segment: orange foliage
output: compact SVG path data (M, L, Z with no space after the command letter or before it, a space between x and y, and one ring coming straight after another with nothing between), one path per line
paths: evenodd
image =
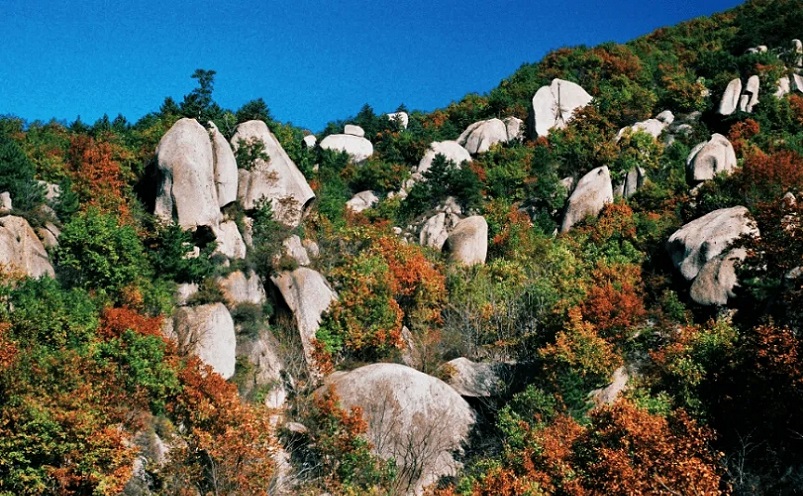
M103 310L99 327L98 334L105 339L112 339L120 336L127 330L133 330L139 334L162 337L163 335L161 331L162 321L162 317L147 317L127 307L120 308L107 308Z
M591 239L596 243L601 243L615 236L625 238L635 238L636 234L636 224L633 215L633 210L626 203L610 203L605 206L600 214L599 218L592 228L586 228L591 230Z
M789 102L791 107L794 114L795 119L799 125L803 125L803 97L797 94L793 94L789 96Z
M595 324L603 337L621 340L628 338L627 330L641 321L646 314L643 298L643 285L640 266L630 264L614 264L608 265L600 261L591 274L592 286L588 289L586 298L580 306L581 313L587 320Z
M747 156L741 169L739 179L745 191L751 191L756 189L765 196L764 200L777 200L785 193L790 191L797 195L803 187L803 157L792 151L783 150L772 153L768 155L759 150L755 150Z
M17 344L13 340L8 338L7 335L11 329L11 324L4 322L0 324L0 373L12 367L15 363L19 350Z
M752 337L756 365L759 373L781 376L793 384L799 386L803 386L803 364L800 359L801 355L801 341L792 330L786 327L778 327L771 325L760 325L754 329L754 333Z
M277 448L273 426L266 408L241 402L235 386L225 380L208 366L203 365L197 357L191 357L179 375L184 388L170 407L178 422L189 434L185 436L186 445L175 448L171 455L171 471L185 487L193 484L201 488L212 484L211 493L216 494L266 494L274 471L273 455ZM199 481L199 474L214 474L212 480Z
M748 151L756 152L756 150L747 148L748 142L751 138L760 133L760 127L759 123L752 119L746 119L746 120L734 123L731 127L728 136L729 141L731 142L737 155L741 156L745 155Z
M116 157L120 152L115 146L108 142L103 141L99 142L90 137L83 135L76 135L71 140L70 148L71 166L71 177L73 181L75 190L83 202L90 206L98 207L102 211L106 213L119 213L121 219L128 221L130 214L129 209L125 195L127 187L128 176L124 171Z

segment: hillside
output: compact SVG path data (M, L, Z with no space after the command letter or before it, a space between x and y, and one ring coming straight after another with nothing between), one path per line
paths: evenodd
M0 117L0 495L432 494L437 495L797 494L803 484L803 223L803 3L793 0L751 0L734 10L662 29L624 44L563 48L521 68L486 95L471 94L435 112L362 108L356 115L332 122L318 135L275 120L261 97L234 111L214 101L214 70L197 69L195 90L132 123L121 116L90 123L29 122L15 116Z

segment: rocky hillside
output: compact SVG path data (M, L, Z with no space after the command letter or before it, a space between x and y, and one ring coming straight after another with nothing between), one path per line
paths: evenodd
M365 108L316 134L274 120L262 98L230 111L214 103L214 71L196 70L197 89L131 124L122 116L93 123L29 122L7 115L0 122L0 495L77 494L427 494L438 495L795 494L803 482L803 330L803 203L803 4L793 0L751 0L731 11L669 27L625 44L562 48L519 70L486 95L473 94L433 112Z

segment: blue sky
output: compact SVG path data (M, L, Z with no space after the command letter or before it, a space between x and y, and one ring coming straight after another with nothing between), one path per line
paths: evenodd
M140 0L0 0L0 114L13 114L29 120L57 118L72 121L78 116L90 124L107 112L112 118L120 112L131 121L159 108L166 95L179 100L196 85L190 76L196 68L216 70L214 99L225 108L236 109L249 100L262 96L277 119L318 131L328 122L356 114L365 102L379 112L390 112L403 102L409 109L431 110L457 100L469 92L486 93L525 62L536 62L549 50L563 46L628 40L662 26L735 7L740 0L581 0L433 0L425 1L347 0L342 2L309 0L282 2L267 0Z

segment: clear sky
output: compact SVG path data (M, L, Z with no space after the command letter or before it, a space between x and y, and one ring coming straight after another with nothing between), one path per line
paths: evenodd
M593 45L606 41L623 42L666 25L735 7L741 0L400 0L290 1L256 0L0 0L0 114L12 114L29 120L57 118L72 121L78 116L90 124L107 112L112 119L120 112L132 122L158 108L167 95L179 100L196 85L190 76L196 68L216 70L214 99L225 108L236 109L249 100L263 97L275 117L318 132L327 122L355 115L366 102L378 112L390 112L403 102L408 108L427 111L444 106L470 92L486 93L525 62L537 62L549 49L580 44Z

